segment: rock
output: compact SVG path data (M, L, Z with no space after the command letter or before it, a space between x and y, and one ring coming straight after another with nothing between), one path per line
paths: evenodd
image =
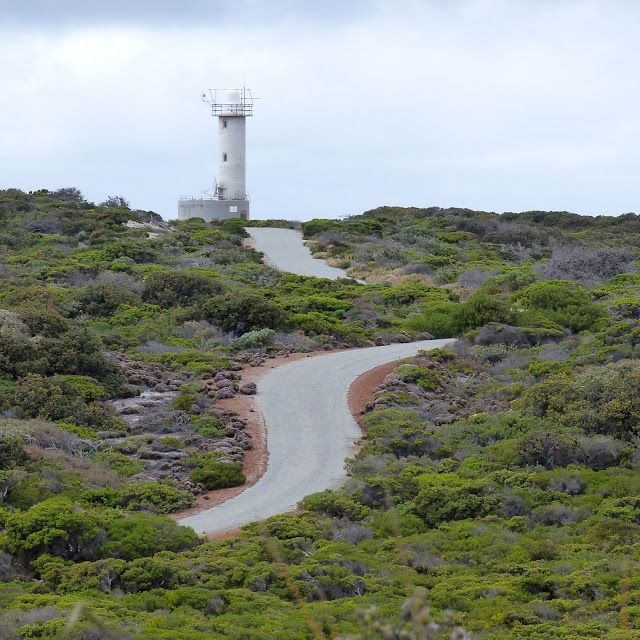
M164 458L163 453L153 450L150 446L142 446L138 451L138 457L142 459L157 460Z
M257 386L255 383L251 382L245 384L241 386L239 390L241 394L248 395L253 395L257 393Z
M164 458L167 459L175 461L180 459L186 455L183 451L171 451L164 453Z
M234 388L227 387L220 389L216 394L216 398L221 399L229 399L235 397L235 391L232 389Z
M168 387L161 383L155 384L154 391L161 393L163 393L169 391Z
M218 382L217 383L217 388L220 389L227 388L231 388L235 390L239 387L237 383L232 381L232 380L225 379Z
M246 451L252 449L252 439L249 433L243 431L236 434L236 440L241 448Z
M196 404L192 404L189 409L188 413L193 415L197 415L202 413L202 409L197 405Z

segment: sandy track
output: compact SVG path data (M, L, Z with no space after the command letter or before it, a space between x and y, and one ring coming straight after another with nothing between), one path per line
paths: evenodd
M345 480L344 459L355 452L354 441L360 437L360 430L349 409L347 394L352 383L362 374L384 364L416 354L418 350L442 347L452 340L432 340L329 353L285 364L267 373L258 383L257 405L267 425L269 458L266 472L258 482L240 494L218 506L180 520L181 524L193 527L199 533L220 533L234 530L247 523L292 510L305 495L326 489L338 487Z

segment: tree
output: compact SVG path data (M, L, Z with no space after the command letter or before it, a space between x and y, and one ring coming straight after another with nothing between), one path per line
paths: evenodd
M50 197L53 199L66 200L83 204L87 202L86 201L81 191L74 187L68 187L64 188L61 188L57 190L50 193Z
M108 208L124 208L129 209L129 203L124 197L120 196L109 196L97 206Z

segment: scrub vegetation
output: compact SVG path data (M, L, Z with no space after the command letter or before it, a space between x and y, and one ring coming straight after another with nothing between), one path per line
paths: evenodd
M475 638L509 640L585 639L630 640L640 634L640 452L640 329L639 216L587 218L559 211L500 215L464 210L382 208L342 220L313 220L302 225L313 251L369 285L279 273L262 263L260 254L243 245L243 220L165 222L152 212L132 211L121 196L95 206L72 188L28 193L13 189L0 191L0 634L1 638L164 639ZM347 463L350 478L342 488L310 495L301 502L299 514L273 517L224 540L204 540L166 515L191 506L198 491L243 484L242 451L251 446L238 417L216 410L216 400L237 392L244 367L277 353L380 344L430 336L460 338L451 348L423 353L401 364L379 387L362 420L364 435L359 453ZM135 403L152 391L160 397L156 410Z

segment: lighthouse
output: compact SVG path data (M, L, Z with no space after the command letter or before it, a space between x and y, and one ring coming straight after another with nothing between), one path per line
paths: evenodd
M249 219L249 199L246 188L246 118L253 115L253 100L248 89L210 90L210 99L203 95L203 99L211 106L212 114L218 120L218 178L212 191L205 197L183 197L179 199L178 218L182 220L199 217L207 221L234 218Z

